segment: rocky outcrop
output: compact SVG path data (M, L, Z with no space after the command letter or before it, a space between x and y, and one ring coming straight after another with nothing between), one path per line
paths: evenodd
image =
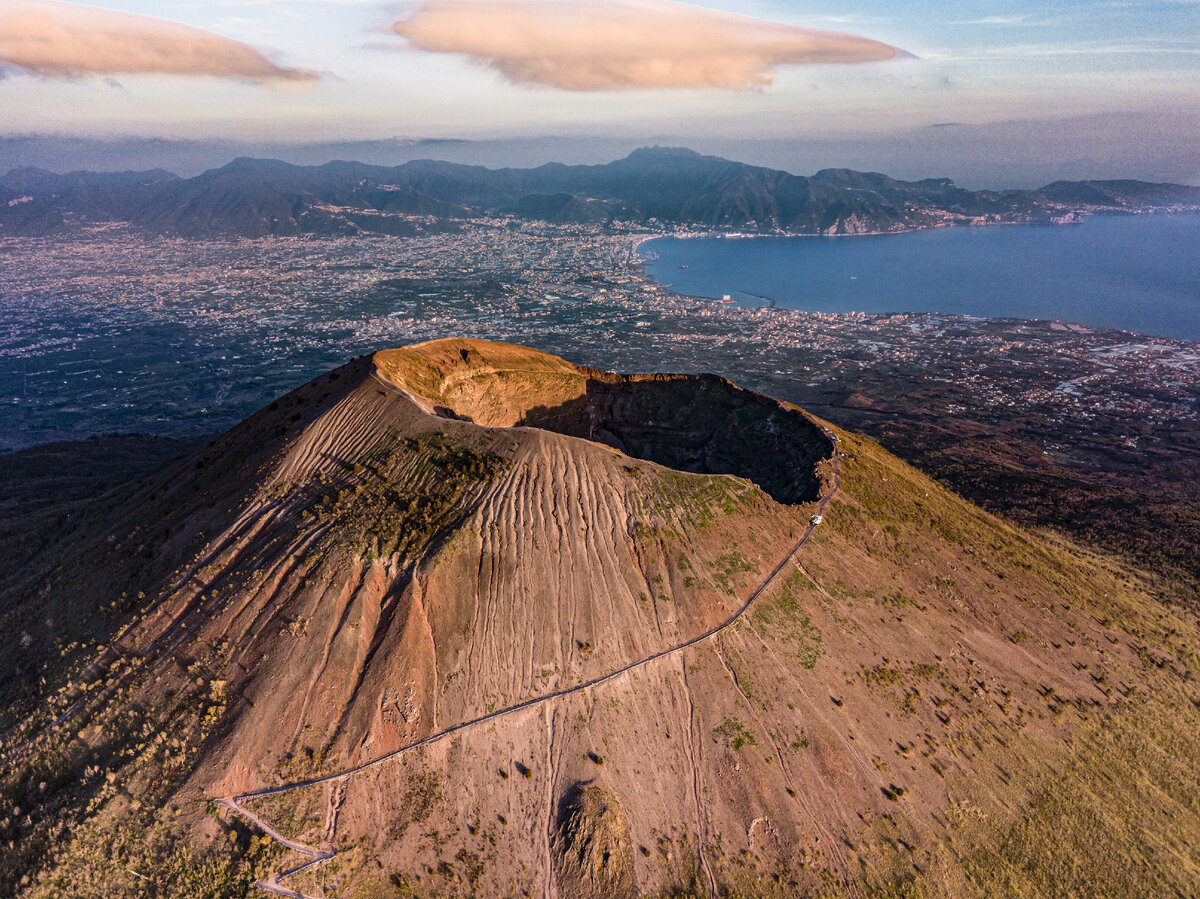
M629 824L624 811L613 795L598 787L581 784L571 788L562 801L552 844L556 883L560 895L588 899L628 899L636 895L633 874L633 848Z

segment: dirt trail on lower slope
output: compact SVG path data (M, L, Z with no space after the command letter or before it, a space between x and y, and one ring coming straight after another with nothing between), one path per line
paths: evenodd
M770 587L816 530L818 520L839 489L839 458L837 438L831 431L821 426L821 431L832 447L831 464L832 476L830 490L818 500L814 519L793 547L732 615L721 624L687 641L637 660L592 680L523 701L508 707L450 726L361 765L335 773L303 781L215 800L217 804L241 816L287 849L310 857L309 861L256 882L259 888L273 894L301 899L319 899L282 886L284 879L331 860L338 852L330 845L315 847L294 842L279 833L260 817L242 806L241 802L284 794L293 791L331 783L340 783L357 774L383 765L410 751L432 744L446 737L500 718L587 690L664 658L675 655L716 637L741 621L755 601ZM709 883L715 897L715 884Z

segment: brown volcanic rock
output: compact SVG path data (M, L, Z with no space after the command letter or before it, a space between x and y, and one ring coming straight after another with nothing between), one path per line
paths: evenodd
M621 806L611 794L595 786L578 785L569 790L562 802L552 846L555 865L555 883L560 893L583 899L624 899L636 895L633 877L633 849L628 821Z
M731 615L745 586L782 559L810 513L803 507L780 506L748 481L673 471L594 442L515 423L510 414L477 425L432 407L425 382L397 372L396 357L457 360L465 377L453 391L438 383L434 399L457 403L458 415L481 414L463 398L486 396L521 413L566 404L559 382L587 383L602 376L529 349L470 341L444 341L357 361L272 404L197 456L135 491L107 518L115 532L65 559L57 573L64 598L100 592L145 593L149 607L104 656L153 653L169 662L138 700L157 705L164 694L187 690L196 667L225 684L226 708L199 775L221 793L272 783L290 760L320 757L325 770L370 760L442 725L594 677L704 632ZM711 378L683 378L670 383L745 397L763 421L785 421L815 459L829 448L818 428L798 412ZM115 568L98 558L121 557L136 545L140 555ZM734 555L748 522L757 541ZM693 450L691 467L704 470L706 457ZM564 430L583 427L563 415ZM811 468L802 474L816 490Z
M841 489L822 526L735 624L683 651L669 651L725 623L796 545L833 473L822 428L799 411L710 376L612 376L512 345L450 340L376 354L323 377L265 409L200 454L117 498L64 545L64 562L8 595L5 623L18 634L49 607L106 629L104 648L59 649L80 662L70 681L43 662L49 686L5 739L7 801L36 813L0 869L37 872L30 895L137 895L151 876L160 895L247 895L253 878L287 866L234 815L206 819L196 801L335 775L461 723L553 694L563 694L472 725L348 776L241 802L282 837L339 853L287 882L307 895L755 895L1047 893L1050 881L1078 894L1189 894L1200 880L1196 866L1178 863L1200 831L1200 695L1192 678L1200 653L1197 626L1148 596L1136 575L1014 529L954 496L864 440L840 434ZM67 844L27 862L69 812L86 803ZM1152 801L1162 817L1125 814ZM85 772L101 761L112 780ZM49 659L52 643L25 648Z
M226 672L232 694L252 704L226 720L224 745L205 762L224 792L270 784L277 759L319 752L327 770L368 761L447 724L595 677L698 635L733 614L741 588L782 559L809 513L802 508L781 507L745 481L683 474L632 459L601 444L517 424L528 411L568 407L563 430L581 427L563 384L591 377L563 361L524 349L462 341L446 341L398 352L421 359L469 359L436 387L397 369L396 353L379 353L370 372L282 446L262 477L262 487L195 565L214 574L176 592L167 606L175 634L190 616L202 640L240 646L240 658L258 661ZM808 440L813 458L829 446L807 417L740 390L765 405L763 414L789 419L797 442ZM479 423L467 422L481 396L505 412ZM762 537L735 558L728 552L746 526ZM730 384L691 378L696 390ZM704 467L705 455L693 453L696 468ZM812 466L803 475L815 486Z

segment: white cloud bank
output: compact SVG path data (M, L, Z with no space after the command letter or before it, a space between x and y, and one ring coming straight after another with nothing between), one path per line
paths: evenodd
M313 72L277 66L248 45L194 27L150 17L51 0L0 0L0 66L12 66L46 77L73 77L81 75L172 74L239 78L270 85L309 85L317 80Z
M892 59L905 53L883 43L851 34L789 25L663 0L424 0L412 14L392 27L420 50L468 55L517 84L546 86L573 91L596 91L629 88L710 88L746 90L772 83L776 66L821 63L854 63Z

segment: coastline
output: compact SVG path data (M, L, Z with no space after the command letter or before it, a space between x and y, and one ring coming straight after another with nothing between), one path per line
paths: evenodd
M640 281L663 296L716 308L755 311L771 309L834 314L881 314L907 313L1068 322L1190 341L1200 340L1200 322L1185 299L1193 290L1192 222L1200 216L1200 206L1115 214L1097 210L1070 224L1093 225L1084 236L1055 236L1064 223L1038 221L940 225L864 234L815 234L726 232L680 228L636 235L631 267ZM930 231L975 231L989 224L1037 226L1054 225L1055 229L962 244L962 237L895 245L883 241L863 250L787 250L801 238L899 235ZM652 241L672 239L678 242L744 240L769 237L780 243L780 252L761 248L744 254L712 245L703 252L685 249L668 255L668 262L691 263L692 272L673 273L673 264L657 268L659 254L646 248ZM1165 239L1166 256L1152 264L1137 262ZM1136 218L1161 220L1161 224L1147 223L1124 226ZM971 263L947 267L946 260L969 258Z
M668 238L685 239L724 239L799 238L832 239L887 236L959 228L987 228L1001 226L1049 227L1054 228L1075 226L1094 218L1124 218L1150 216L1200 215L1200 205L1177 207L1143 207L1125 210L1102 209L1090 210L1066 210L1062 216L1040 219L985 221L974 220L941 222L922 225L909 225L883 230L826 233L779 230L767 232L757 231L734 231L682 229L677 228L640 236L634 242L634 249L639 252L643 244L655 240ZM1069 220L1059 220L1069 216Z

